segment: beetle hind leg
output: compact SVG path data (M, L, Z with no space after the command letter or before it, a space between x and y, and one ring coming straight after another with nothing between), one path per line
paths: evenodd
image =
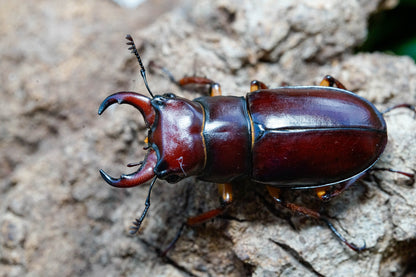
M339 81L333 77L329 75L326 75L323 79L320 84L320 86L334 87L334 86L338 88L346 90L346 87Z
M410 110L415 113L415 117L416 115L416 106L415 106L407 103L404 103L400 104L390 107L381 113L383 114L383 115L391 111L392 110L399 108L406 108Z
M287 202L281 199L280 194L281 190L278 188L270 186L266 186L269 193L275 201L277 203L282 206L291 210L291 211L300 213L304 215L312 217L318 219L321 217L320 213L302 206L297 205L293 203Z
M257 80L253 80L252 82L251 80L250 87L250 92L251 92L261 89L268 89L268 86L266 85L262 82Z
M330 229L340 241L356 252L360 252L366 249L365 242L362 247L359 247L354 244L347 241L335 228L329 220L318 212L298 205L293 203L287 202L280 198L280 189L275 187L266 186L269 193L275 201L278 204L290 210L304 215L309 216L322 221L325 222Z
M333 185L321 187L316 188L315 190L317 195L321 200L326 202L339 195L342 193L352 185L358 180L365 175L368 171L364 171L348 180L340 183L335 186Z

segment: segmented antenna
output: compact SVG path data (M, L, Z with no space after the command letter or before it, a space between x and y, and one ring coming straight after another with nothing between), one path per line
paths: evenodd
M134 42L134 41L130 34L128 34L127 33L126 38L129 42L125 43L128 45L130 45L131 46L127 49L131 50L131 54L132 52L136 57L138 61L141 68L140 72L143 79L146 87L148 91L152 98L154 98L154 96L149 87L147 81L146 76L145 69L139 54Z

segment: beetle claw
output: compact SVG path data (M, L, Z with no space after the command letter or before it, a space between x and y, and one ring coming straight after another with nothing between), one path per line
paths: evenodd
M124 188L137 186L142 184L148 181L155 176L154 170L157 160L157 156L154 150L150 150L143 163L141 167L135 172L131 174L125 174L121 175L118 179L112 177L106 173L102 170L99 171L103 179L110 185L119 188Z

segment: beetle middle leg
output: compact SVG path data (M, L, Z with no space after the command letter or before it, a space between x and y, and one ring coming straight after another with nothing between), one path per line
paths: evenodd
M163 257L166 255L168 251L170 251L179 239L185 226L192 226L196 224L202 223L216 217L224 212L228 206L232 203L233 199L232 189L232 185L228 183L224 183L222 184L218 184L218 192L220 196L220 207L203 213L199 215L192 217L187 218L187 222L182 224L174 239L170 242L167 248L159 254Z
M188 223L186 224L191 226L200 223L204 222L217 216L223 213L226 209L232 202L233 200L232 185L228 183L223 183L225 184L218 184L218 190L220 197L220 207L217 208L203 213L197 216L188 218L187 222Z
M318 212L298 205L293 203L287 202L280 198L280 189L275 187L270 186L266 186L269 193L275 201L278 204L290 210L304 215L309 216L322 221L325 222L330 229L336 236L343 243L356 252L360 252L366 249L365 242L363 247L359 247L354 244L347 241L335 228L329 220Z

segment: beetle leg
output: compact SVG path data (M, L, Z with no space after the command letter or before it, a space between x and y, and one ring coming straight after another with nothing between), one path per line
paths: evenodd
M335 189L335 186L320 187L315 189L317 195L320 199L321 200L326 202L339 195L347 189L353 184L354 184L355 180L351 181L351 180L344 182L339 185Z
M212 80L205 77L192 76L190 77L184 77L178 81L177 81L173 75L168 69L157 64L153 61L151 61L149 65L151 69L152 68L157 68L161 70L167 75L171 82L172 82L181 87L185 87L189 85L200 86L210 85L209 86L209 95L212 96L218 96L222 95L221 89L220 85Z
M275 201L275 202L284 207L294 212L300 213L304 215L309 216L322 221L325 222L330 229L336 236L338 239L354 251L359 252L364 250L366 246L365 246L359 247L354 244L347 241L335 228L329 220L318 212L296 204L284 201L280 197L280 189L275 187L266 186L269 193Z
M182 87L189 85L209 85L209 95L212 96L218 96L222 95L221 88L219 84L207 78L203 77L200 77L194 76L192 77L185 77L181 79L177 82L178 85Z
M225 184L218 184L218 191L220 195L220 207L217 208L206 212L197 216L188 218L187 223L187 225L193 225L204 222L217 216L224 212L227 207L231 204L233 200L232 189L232 185L228 183L223 183Z
M218 190L220 197L220 207L206 212L197 216L188 218L186 225L190 226L204 222L217 216L224 212L227 207L231 204L233 199L232 190L232 185L228 183L218 184ZM164 257L170 249L174 248L173 247L180 237L183 230L186 224L182 224L174 239L173 239L165 250L161 252L161 256Z
M133 224L130 228L130 234L132 235L136 234L139 230L142 223L147 214L150 207L150 198L152 189L154 184L157 179L157 177L154 177L149 187L148 195L145 202L145 207L140 218L136 218L134 222L131 224Z
M293 203L288 202L284 201L280 198L280 189L275 187L270 186L266 186L269 193L275 201L276 202L284 207L285 207L295 212L297 212L307 216L310 216L317 219L320 219L321 217L320 213L312 210L305 207L299 206Z
M211 97L216 96L221 96L222 94L221 88L219 84L217 83L213 83L212 85L211 83L210 90L210 95Z
M346 87L339 81L333 77L329 75L326 75L323 79L320 84L320 86L334 87L334 85L338 88L346 90Z
M261 89L268 89L268 86L266 85L262 82L257 80L253 80L252 82L251 80L250 87L250 92L251 92Z
M387 109L383 112L382 113L383 115L391 111L392 110L399 108L406 108L412 111L416 114L416 106L410 104L404 103L403 104L399 104L391 107Z
M193 76L189 76L191 77L185 77L179 80L177 83L180 86L184 86L192 84L197 85L211 85L216 82L213 81L213 80L203 77Z
M172 249L181 236L183 230L186 224L184 223L183 223L177 233L174 238L164 250L160 252L160 255L161 257L165 257L168 252Z
M395 173L400 174L409 178L410 180L410 184L413 184L415 181L415 174L408 172L401 171L390 168L373 168L370 170L377 171L387 171Z
M315 189L317 195L321 200L326 202L339 195L342 193L352 185L359 179L368 172L364 171L348 180L340 183L336 185L325 186L323 187L319 187Z
M365 171L350 179L335 186L333 185L324 187L320 187L315 189L317 195L321 200L326 202L339 195L342 193L368 172L369 171ZM378 171L383 170L395 173L401 174L408 177L413 185L415 179L415 175L411 173L396 170L388 168L371 168L371 170Z

